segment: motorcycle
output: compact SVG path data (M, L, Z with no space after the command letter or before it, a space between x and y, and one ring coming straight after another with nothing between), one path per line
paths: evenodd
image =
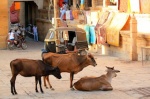
M13 40L8 40L8 47L11 51L12 50L16 48L23 48L21 49L26 50L28 46L27 45L24 38L22 36L21 38L20 36L19 41ZM19 44L20 41L20 46Z

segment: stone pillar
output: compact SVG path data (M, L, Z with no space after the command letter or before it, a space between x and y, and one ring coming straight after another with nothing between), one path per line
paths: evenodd
M135 61L137 61L138 57L137 52L137 21L134 15L134 13L131 17L130 24L130 37L131 41L130 52L130 60Z
M96 6L96 0L92 0L92 8L95 8Z
M58 1L60 0L53 0L54 4L54 23L55 27L58 27L58 19L56 18L58 18L60 13L59 12Z
M73 9L75 9L76 8L77 0L73 0Z
M19 2L21 3L20 14L20 21L21 25L24 25L25 27L25 2Z
M0 7L0 14L1 12L0 17L0 49L6 49L7 47L7 40L8 32L9 24L8 26L9 22L8 23L9 20L8 16L9 12L9 8L8 3L9 0L1 0Z

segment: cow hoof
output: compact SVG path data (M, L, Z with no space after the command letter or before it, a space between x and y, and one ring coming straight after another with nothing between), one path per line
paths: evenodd
M56 90L54 88L50 88L52 90Z
M76 90L74 88L70 88L71 92L72 91Z

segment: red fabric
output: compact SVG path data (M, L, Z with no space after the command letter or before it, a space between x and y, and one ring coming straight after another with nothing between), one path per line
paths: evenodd
M10 22L13 23L18 23L19 21L19 12L18 11L14 11L10 13Z
M15 4L14 2L10 8L10 12L16 11L15 10Z
M59 5L58 3L59 7L62 7L62 2L63 4L64 0L59 0Z
M66 20L66 14L63 15L63 20Z

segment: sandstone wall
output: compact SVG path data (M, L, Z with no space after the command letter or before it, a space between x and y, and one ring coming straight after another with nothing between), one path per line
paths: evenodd
M7 45L6 39L7 41L6 37L7 39L8 29L8 9L9 11L8 6L8 0L2 0L0 4L0 49L6 49L6 43Z

